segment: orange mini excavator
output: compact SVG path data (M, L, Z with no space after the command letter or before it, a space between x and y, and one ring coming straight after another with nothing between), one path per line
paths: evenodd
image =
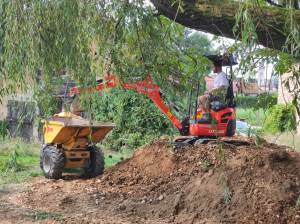
M176 118L169 108L162 100L166 99L176 112L180 112L179 108L175 105L163 95L158 86L154 84L150 78L132 83L119 83L116 77L112 75L98 80L96 89L92 88L88 89L86 92L99 91L105 88L113 88L119 85L124 88L133 89L146 95L156 104L167 117L179 130L181 136L191 136L189 137L178 138L174 143L179 146L183 146L186 144L202 144L216 140L218 136L220 137L227 136L229 137L235 135L236 123L236 111L234 99L232 80L232 66L237 64L231 56L208 55L207 57L211 60L221 60L223 66L229 66L231 75L229 79L229 86L227 89L226 98L223 100L211 102L211 109L210 111L212 119L207 121L208 122L199 121L202 115L202 111L198 109L198 104L197 99L194 103L194 112L191 111L192 106L191 97L194 91L195 90L191 90L188 108L188 113L181 122ZM237 145L246 145L250 143L244 141L231 140L227 138L224 142ZM77 94L81 94L81 90L77 87L72 87L71 90L70 96L74 98ZM196 94L198 99L200 84L198 80Z

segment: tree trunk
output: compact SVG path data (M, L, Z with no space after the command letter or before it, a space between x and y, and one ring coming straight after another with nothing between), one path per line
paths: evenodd
M161 14L181 24L186 27L220 36L223 36L228 38L235 39L235 36L233 32L233 28L236 23L236 16L242 3L235 1L198 0L179 0L172 6L171 6L176 0L150 0ZM254 23L256 27L256 32L258 36L258 43L266 47L281 50L286 41L287 35L284 31L284 27L286 20L286 14L288 9L279 7L269 6L255 6L249 3L248 6L248 12L250 12ZM297 21L300 21L300 11L296 10L293 10ZM299 31L299 23L294 21L297 25ZM181 9L177 6L179 2Z

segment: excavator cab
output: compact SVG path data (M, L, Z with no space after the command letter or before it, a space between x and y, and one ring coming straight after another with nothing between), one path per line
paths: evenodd
M213 61L218 60L222 61L222 66L228 66L230 70L230 78L227 77L229 84L227 88L226 95L224 99L217 99L210 101L211 111L210 109L211 119L204 121L199 122L199 120L202 116L202 111L197 107L199 106L197 101L195 101L194 106L194 114L191 113L191 105L188 106L188 117L185 117L181 123L184 129L180 130L181 135L187 136L188 135L203 137L228 136L232 136L235 134L236 124L236 111L233 90L232 74L233 76L232 66L237 64L232 56L206 55L204 56ZM197 90L196 94L198 99L199 93L199 88L200 84L197 82ZM190 103L191 101L192 91L190 94ZM225 73L228 74L227 68Z

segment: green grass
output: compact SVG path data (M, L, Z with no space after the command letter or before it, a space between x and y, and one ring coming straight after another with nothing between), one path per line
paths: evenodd
M40 143L28 143L21 139L17 138L13 138L7 137L5 140L1 139L0 142L0 185L3 185L15 183L19 183L36 176L43 175L39 167L39 159Z
M296 133L288 132L275 134L271 134L264 132L262 133L264 138L269 142L274 143L280 145L286 145L291 147L298 151L300 151L300 140L299 135L298 137ZM237 108L237 120L240 120L240 118L245 118L245 122L249 123L252 126L258 126L262 127L264 123L266 116L262 108L259 111L259 118L257 122L257 113L250 109L245 109Z
M119 152L112 151L106 150L104 150L105 160L105 168L108 168L113 166L119 162L120 162L125 159L129 157L133 152L133 150L125 149Z
M8 137L5 139L0 139L0 192L6 191L10 184L19 183L23 182L31 178L44 175L39 166L40 143L28 143L21 139L17 138L12 138ZM118 152L106 150L104 150L105 160L105 168L113 166L117 163L130 156L134 151L127 149ZM78 169L66 169L66 172L78 172L81 170L77 168Z
M257 113L257 111L254 112L253 110L249 109L247 109L237 108L236 112L237 120L239 120L242 118L244 118L246 122L252 126L258 126L262 127L265 120L266 116L263 109L260 109Z
M51 213L45 212L38 210L38 211L27 213L26 212L25 216L35 219L36 220L40 219L38 220L43 220L50 217L60 217L63 215L55 213ZM62 219L61 221L63 221Z
M298 134L298 137L296 133L289 132L285 132L285 133L273 135L269 134L266 134L264 137L268 142L275 143L279 145L286 145L291 147L298 151L300 151L300 139Z

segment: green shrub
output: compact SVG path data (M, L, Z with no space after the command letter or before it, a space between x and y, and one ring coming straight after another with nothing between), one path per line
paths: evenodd
M277 94L262 93L262 94L255 96L236 96L235 98L237 107L240 108L246 109L251 108L255 110L257 110L261 108L266 109L268 109L277 104Z
M103 148L117 151L124 148L131 149L135 149L143 145L152 139L157 138L163 135L172 135L179 132L175 127L151 99L141 93L125 89L112 89L100 98L95 98L91 109L93 113L93 119L100 121L108 121L116 124L116 128L107 135L101 143ZM178 102L173 102L178 105Z
M254 104L258 101L257 100L255 96L236 96L235 98L237 107L240 108L245 108L243 109L250 108L251 108L253 104Z
M285 104L277 104L267 111L267 117L263 128L264 130L265 131L270 133L273 134L280 132L281 133L283 132L296 130L296 120L295 107L291 104L283 105Z
M6 120L2 120L1 122L0 120L0 136L2 137L3 141L6 136L8 132L8 125Z

